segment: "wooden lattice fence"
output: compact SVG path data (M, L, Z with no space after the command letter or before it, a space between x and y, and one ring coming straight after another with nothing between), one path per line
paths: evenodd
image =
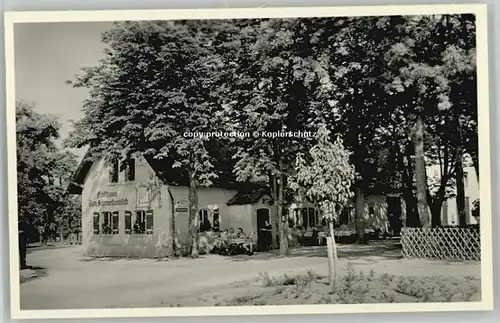
M478 261L481 259L480 236L480 231L476 228L405 228L401 234L402 254L404 258L436 259L454 261Z

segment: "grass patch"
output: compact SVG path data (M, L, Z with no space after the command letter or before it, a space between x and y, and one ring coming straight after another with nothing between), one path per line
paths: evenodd
M259 276L261 282L264 287L289 286L296 285L306 285L317 280L325 277L318 274L311 270L310 270L303 274L292 276L285 274L282 276L275 277L271 277L268 273L260 273L260 278Z
M384 273L378 276L372 269L367 273L360 271L356 271L352 264L348 264L342 276L338 277L335 292L331 292L327 277L318 274L311 270L305 273L296 275L285 274L278 276L271 276L267 273L260 273L255 286L249 285L244 295L233 295L216 305L231 306L264 305L268 304L277 305L304 304L344 304L377 303L435 302L452 302L477 301L480 294L480 281L474 277L468 276L461 278L454 278L441 276L419 277L402 277ZM221 299L225 298L222 293Z
M414 298L419 302L442 302L465 301L469 300L475 294L479 293L480 288L474 284L474 280L464 277L463 281L460 285L458 282L449 282L439 277L399 277L395 283L394 290L400 294L407 295Z

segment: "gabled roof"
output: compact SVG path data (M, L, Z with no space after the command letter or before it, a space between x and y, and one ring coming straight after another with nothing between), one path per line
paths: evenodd
M188 178L185 173L176 168L175 169L161 160L146 158L146 160L155 172L159 180L170 186L189 186ZM81 194L85 179L91 168L94 162L90 157L88 153L86 153L76 171L70 184L68 185L67 190L70 194ZM259 183L239 182L227 175L220 173L218 179L213 180L213 187L238 190L242 190L242 192L258 191L266 186ZM257 200L262 196L258 194Z
M226 204L228 205L239 205L252 204L256 202L265 195L270 195L269 188L263 183L238 182L233 178L227 175L221 173L219 178L214 181L214 187L238 190L238 193L231 198ZM189 186L189 182L186 174L177 169L175 169L161 160L146 158L146 160L155 172L159 180L170 186ZM67 190L70 194L81 194L82 192L84 181L94 162L87 151L76 171L70 184L68 185ZM390 193L385 185L379 185L376 187L370 187L365 189L365 195L377 195Z
M247 189L241 190L226 203L228 206L233 205L239 205L252 204L256 203L259 199L266 195L269 195L269 190L265 187L258 187L260 188Z
M73 176L72 180L69 184L67 188L68 193L72 194L76 194L78 195L82 193L82 187L84 183L85 178L90 170L93 163L89 157L89 153L87 152L82 159Z

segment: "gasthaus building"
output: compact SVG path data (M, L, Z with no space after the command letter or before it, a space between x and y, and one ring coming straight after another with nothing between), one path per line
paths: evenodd
M176 251L187 247L189 238L188 217L188 189L187 182L172 182L166 174L179 173L178 169L165 171L158 161L152 161L137 155L122 165L116 162L111 166L106 165L105 160L98 160L93 162L85 161L80 164L69 188L70 193L82 195L82 243L85 256L110 257L161 257L166 253L169 240L174 238L169 233L172 225L174 231ZM258 240L258 228L264 226L267 220L274 227L272 201L264 189L250 184L228 185L198 189L198 196L200 231L200 252L210 252L210 236L225 229L235 229L242 228L245 234L255 233L253 239Z
M179 177L179 170L166 168L161 161L149 160L139 155L123 164L115 163L110 167L102 160L91 162L84 160L79 166L68 191L74 194L82 194L82 243L85 255L100 257L163 257L167 252L168 242L174 239L176 250L182 253L186 251L189 239L188 216L188 191L187 180ZM266 222L276 229L276 218L271 198L266 189L249 183L225 184L220 181L216 187L198 188L200 243L200 252L210 252L217 232L227 229L235 229L242 228L246 236L253 232L252 239L257 242ZM384 228L390 230L394 223L406 220L404 201L399 197L373 192L367 193L365 199L365 219L367 227ZM316 208L312 205L305 203L299 205L292 203L288 210L289 233L299 232L304 236L310 235L313 228L320 230L325 226ZM337 235L351 235L354 218L354 204L351 200L340 216L336 225ZM467 170L471 175L466 178L467 200L477 198L478 194L477 177L471 168ZM443 206L442 219L443 225L454 225L452 209L446 206L455 201L449 200ZM470 214L470 204L468 210L468 224L478 223ZM173 225L174 237L169 236Z
M174 239L177 251L186 253L189 239L188 214L189 209L187 180L180 178L178 169L167 169L161 161L145 159L142 155L137 155L123 164L116 162L111 166L107 165L104 160L88 161L86 157L78 168L69 189L70 193L82 195L82 243L85 256L106 257L162 257L167 254L168 242ZM253 232L252 239L257 243L261 229L268 222L272 227L277 228L275 212L267 190L254 184L243 183L223 184L221 180L216 187L198 188L200 243L200 252L210 252L216 233L225 230L242 228L246 236ZM314 206L306 203L291 204L287 213L290 232L305 231L324 226L318 211ZM376 194L366 197L367 207L366 215L376 226L387 226L389 215L386 195ZM348 226L354 222L354 206L346 207L338 222L338 226ZM173 225L174 237L169 236Z

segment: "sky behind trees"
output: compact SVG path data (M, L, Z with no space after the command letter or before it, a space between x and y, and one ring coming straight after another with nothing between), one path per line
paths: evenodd
M101 33L111 27L112 23L108 22L96 23L83 22L83 23L31 23L15 24L14 35L16 53L15 60L16 100L35 104L35 110L39 113L57 115L62 126L60 132L63 140L72 129L72 124L67 121L80 119L83 115L81 111L83 101L87 95L87 89L76 89L66 84L66 80L73 80L75 74L80 73L82 67L96 66L101 57L104 46L101 42ZM81 149L70 149L81 158L85 152Z

